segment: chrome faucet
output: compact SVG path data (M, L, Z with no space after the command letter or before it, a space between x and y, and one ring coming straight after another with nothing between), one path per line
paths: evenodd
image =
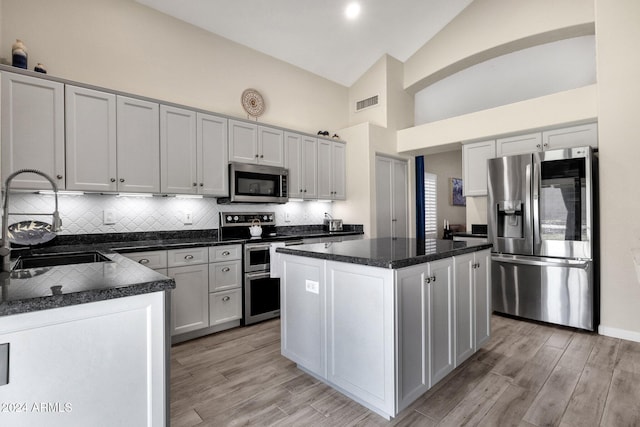
M61 227L61 221L58 210L58 189L56 184L51 177L41 171L33 169L21 169L10 174L7 178L4 185L4 197L2 215L2 237L0 251L0 256L2 256L2 272L10 272L11 247L8 236L9 197L11 182L16 176L25 173L30 173L39 175L47 179L51 184L55 198L55 208L54 212L50 214L36 213L21 213L24 215L52 215L52 231L55 232L59 231Z

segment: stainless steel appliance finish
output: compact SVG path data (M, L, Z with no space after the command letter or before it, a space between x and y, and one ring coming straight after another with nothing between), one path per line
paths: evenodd
M231 162L229 165L229 198L219 198L217 203L286 203L288 200L288 169L278 167Z
M266 271L270 270L270 243L246 243L244 249L244 269L245 273L253 272Z
M597 326L597 276L594 272L597 266L597 258L594 253L594 240L596 229L594 202L595 187L594 170L597 160L589 146L492 159L488 161L488 238L493 245L492 269L493 309L498 312L594 331Z

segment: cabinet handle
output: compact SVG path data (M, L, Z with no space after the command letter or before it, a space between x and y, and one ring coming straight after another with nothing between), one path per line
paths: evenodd
M260 155L260 158L264 158L264 155Z
M201 188L202 187L205 185L202 183L199 184Z
M58 178L56 179L60 179L59 180L63 178L63 175L58 174L56 177Z
M126 181L125 180L124 178L120 178L120 180L118 180L122 183Z
M230 254L230 252L225 250L221 255L224 256L229 256Z
M541 148L541 145L540 144L536 144L536 148Z
M543 147L547 148L548 147L548 143L544 143L543 146Z
M229 272L230 270L230 268L229 267L225 267L220 271L225 272Z
M432 276L431 279L432 282L436 282L436 276Z
M192 185L194 186L192 187L197 187L197 183L195 182L194 181Z
M191 260L195 257L194 256L189 254L190 255L185 255L184 259L187 260Z
M116 179L115 178L111 178L110 181L111 182L116 182Z
M426 277L424 280L425 283L428 284L431 282L431 278L430 277Z
M230 297L228 296L226 296L221 299L223 300L221 301L226 302L230 300Z
M148 264L150 262L149 259L140 259L139 262L141 264Z
M255 154L255 158L259 158L259 155L257 154Z

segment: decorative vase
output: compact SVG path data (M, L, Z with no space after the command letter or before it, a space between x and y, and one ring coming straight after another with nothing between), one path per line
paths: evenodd
M27 59L28 57L27 52L27 48L21 40L17 39L16 38L16 42L12 46L12 66L20 68L27 69Z

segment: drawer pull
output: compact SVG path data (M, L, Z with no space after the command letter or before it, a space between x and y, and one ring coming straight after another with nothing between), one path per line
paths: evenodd
M186 260L190 260L194 259L194 256L189 254L190 255L185 255L184 259Z
M143 258L144 259L140 259L139 262L141 264L147 264L151 261L149 259Z
M230 270L230 268L229 267L225 267L220 271L227 273L225 272L229 272Z
M224 251L223 253L222 251L222 256L229 256L231 253L228 251Z
M226 302L230 300L230 297L228 296L226 296L221 299L223 300L221 301Z

